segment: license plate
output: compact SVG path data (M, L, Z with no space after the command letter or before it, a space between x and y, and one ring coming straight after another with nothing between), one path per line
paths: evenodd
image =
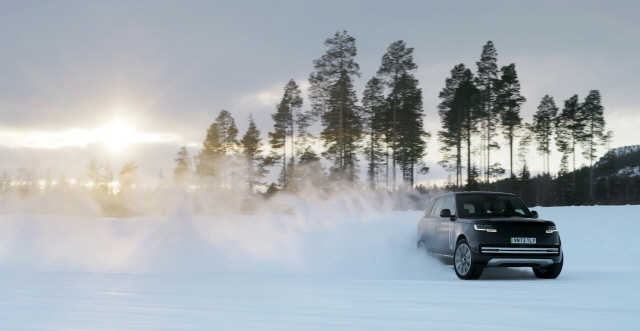
M511 243L514 244L536 244L536 238L524 238L512 237L511 239Z

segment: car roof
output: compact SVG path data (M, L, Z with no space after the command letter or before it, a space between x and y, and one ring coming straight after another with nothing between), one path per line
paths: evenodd
M439 195L433 198L433 199L444 196L461 195L481 194L502 195L517 196L517 195L510 193L502 192L482 191L465 191L461 192L451 192Z
M515 194L503 192L499 192L483 191L467 191L463 192L458 192L454 193L457 195L474 194L485 194L504 195L515 195Z

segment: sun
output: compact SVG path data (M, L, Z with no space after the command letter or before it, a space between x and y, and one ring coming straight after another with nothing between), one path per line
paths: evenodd
M135 125L136 121L129 117L115 117L111 122L92 128L83 128L77 127L53 131L32 130L28 131L6 131L0 130L0 146L37 148L38 149L53 149L66 147L85 148L94 144L99 145L112 152L117 153L123 152L132 146L138 144L161 144L184 145L181 136L175 133L141 132Z
M124 119L118 118L109 124L103 127L98 130L98 140L110 150L116 152L123 151L132 144L135 143L138 135L134 126Z

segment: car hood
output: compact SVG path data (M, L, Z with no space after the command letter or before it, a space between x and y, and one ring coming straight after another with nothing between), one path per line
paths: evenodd
M552 226L556 224L548 220L537 218L512 217L495 217L497 218L492 218L486 219L490 222L498 226L503 225L522 225L526 224L533 225L545 225Z
M497 217L495 218L487 218L465 219L465 220L471 223L484 224L507 225L524 225L522 224L541 225L545 224L551 226L555 225L552 221L544 219L529 218L515 217Z
M512 217L497 217L495 218L487 218L492 222L500 223L505 222L522 222L539 223L543 223L550 222L549 220L541 219L530 218Z

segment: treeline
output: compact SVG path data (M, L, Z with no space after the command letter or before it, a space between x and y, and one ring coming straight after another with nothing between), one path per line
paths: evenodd
M250 117L248 132L238 141L238 131L230 113L223 110L209 129L201 151L193 158L196 177L201 184L220 186L238 185L240 179L250 189L261 182L270 166L275 166L279 174L277 182L270 186L272 190L296 190L301 185L323 185L340 181L372 188L396 189L403 186L414 187L416 175L429 170L423 162L430 134L423 129L422 91L415 76L417 66L413 59L413 49L400 40L391 44L383 56L376 76L368 80L359 103L353 84L354 79L360 76L359 66L355 61L356 52L355 39L343 31L326 40L327 52L314 62L314 71L310 74L308 95L310 108L306 110L299 85L292 79L285 85L283 95L272 116L274 123L269 133L268 147L262 145L259 131ZM599 91L592 89L581 103L576 94L566 100L560 111L551 95L543 96L531 122L526 123L520 113L525 100L514 63L499 68L495 46L490 40L483 48L475 74L463 64L455 65L439 96L441 101L437 108L442 126L437 135L443 157L438 163L451 173L447 185L449 189L468 190L487 189L491 183L506 176L513 183L531 176L527 156L531 145L535 143L537 153L542 156L543 176L551 176L550 155L555 148L563 155L557 176L562 176L572 170L571 181L576 187L576 154L581 151L584 158L589 161L589 199L595 202L593 168L598 148L606 146L613 134L605 131L604 111ZM184 148L179 153L175 177L182 178L189 170L191 165ZM495 152L505 146L509 156L507 168L495 160ZM325 170L320 162L323 156L332 166ZM319 122L320 132L311 133L309 128ZM362 169L365 178L359 178Z
M324 189L330 184L338 182L354 187L364 184L371 189L382 188L414 187L416 174L428 172L422 159L426 154L428 133L424 131L422 93L415 75L417 66L413 59L413 48L408 47L402 40L392 43L382 57L376 76L369 79L359 100L353 81L361 75L359 66L355 59L357 52L354 38L342 30L325 41L326 53L313 62L313 70L309 77L308 104L306 108L299 85L294 79L286 83L282 97L272 114L273 126L268 133L268 146L263 145L257 125L250 116L248 129L241 137L231 113L224 109L209 128L201 151L191 159L185 147L179 151L174 176L180 182L194 177L200 186L227 187L241 184L250 189L262 184L269 167L279 172L277 182L270 185L270 191L283 190L296 192L306 185ZM361 160L366 164L366 178L361 178ZM327 170L321 162L322 157L330 164ZM320 128L312 133L310 128Z
M588 194L586 201L593 203L597 200L594 191L594 165L599 147L607 146L613 134L605 131L604 111L599 91L592 89L581 103L577 94L564 101L564 107L560 111L552 96L545 95L540 102L531 122L526 124L520 114L521 107L527 101L520 93L520 84L514 63L497 69L497 51L491 41L485 45L475 74L463 64L456 65L452 70L445 87L440 93L441 102L438 107L443 129L437 133L444 158L439 163L452 173L448 185L452 189L465 190L492 189L498 187L505 191L517 191L516 187L525 185L531 178L527 158L530 145L535 142L537 153L542 156L543 173L539 176L541 184L546 182L545 178L551 178L550 155L554 149L563 154L557 177L566 176L571 168L570 179L572 187L576 188L578 184L578 172L576 166L576 155L580 146L583 157L589 161L589 171L588 184L585 189ZM509 154L508 179L494 184L506 172L502 165L492 160L492 152L501 149L498 139L499 134L503 137ZM543 192L552 188L547 185L536 191ZM504 187L503 181L510 184Z
M160 186L179 186L199 190L217 189L242 190L269 197L280 191L295 193L310 188L328 192L337 187L394 191L400 189L426 192L442 188L416 186L416 175L429 172L423 160L427 153L427 142L431 135L424 130L423 92L415 75L418 67L413 58L413 49L400 40L392 43L383 55L376 76L369 78L359 97L353 82L362 75L355 59L357 52L355 39L343 30L325 41L326 52L313 62L313 69L309 76L308 100L303 100L301 86L292 79L284 85L282 96L271 115L274 123L268 129L266 144L252 116L248 117L248 129L241 134L230 111L222 110L208 129L200 151L192 157L185 146L178 151L172 175L160 175ZM602 200L600 187L604 184L597 180L595 163L597 151L611 140L612 132L606 132L600 92L592 89L582 102L576 94L565 101L561 110L548 94L542 98L531 122L526 123L521 116L521 108L527 100L522 94L515 63L499 67L495 45L490 41L484 45L475 73L464 64L454 66L439 95L438 111L441 129L436 133L443 159L437 162L451 174L443 188L450 190L499 190L521 194L531 203L539 205L589 204L612 200ZM114 196L137 187L137 166L134 161L128 162L120 172L119 185L114 187L113 169L93 161L87 167L87 183L95 195ZM542 174L532 177L528 156L532 143L541 157ZM550 154L555 150L563 154L557 175L551 173ZM508 149L509 165L496 163L496 152L502 148ZM576 156L580 153L590 164L576 168ZM278 172L274 182L264 180L270 171ZM9 180L3 180L1 190L12 189ZM20 187L34 187L33 181L23 181ZM607 189L609 198L614 191ZM585 170L588 175L584 186Z
M541 174L534 176L527 174L522 177L508 178L496 181L486 185L486 189L494 191L504 191L518 194L529 206L560 206L583 205L613 205L640 204L640 145L618 148L610 151L591 167L584 165L574 171L570 171L556 176ZM593 196L590 195L593 187Z

